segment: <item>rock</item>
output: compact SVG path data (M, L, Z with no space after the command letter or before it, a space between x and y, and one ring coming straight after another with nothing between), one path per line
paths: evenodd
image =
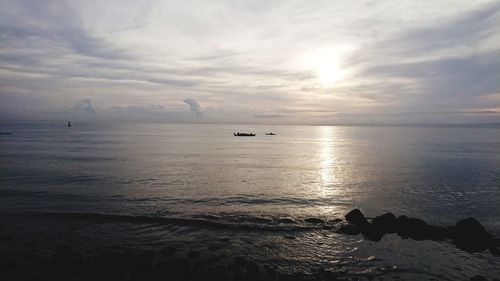
M426 230L428 238L428 239L436 241L443 241L443 240L451 238L451 233L447 228L433 225L427 225Z
M396 223L397 234L404 239L411 238L418 241L428 239L427 228L427 224L423 220L415 218L409 218L403 215L397 218Z
M379 242L385 233L383 229L375 225L368 223L370 224L365 225L361 232L364 236L366 238L372 241Z
M355 235L360 234L361 232L359 228L352 224L344 224L339 228L337 232L342 234Z
M358 227L358 228L362 228L368 224L368 222L362 212L358 209L354 209L347 214L345 215L345 219L349 222Z
M395 233L397 229L396 228L396 216L390 212L376 217L372 220L372 225L376 228L385 233Z
M325 222L325 221L319 218L306 218L304 221L308 223L317 224L324 224Z
M187 255L190 260L194 260L199 258L201 256L199 252L195 251L189 251Z
M470 252L477 252L485 250L489 248L493 241L492 237L476 219L472 218L467 218L457 222L455 228L455 236L453 240L454 244L461 249Z
M472 277L471 276L470 281L489 281L486 278L480 275L476 275Z
M173 247L169 246L162 248L160 251L163 256L170 256L176 253L177 249Z
M394 214L390 213L385 214L380 216L375 217L372 221L372 223L365 224L361 231L366 238L370 240L378 242L387 233L392 233L396 232L396 218Z
M289 217L281 217L283 218L279 218L278 221L279 223L288 224L295 224L296 222L296 221Z
M68 246L57 246L55 250L55 252L52 258L52 261L57 264L61 266L74 266L82 264L84 262L84 258L83 254L79 252Z

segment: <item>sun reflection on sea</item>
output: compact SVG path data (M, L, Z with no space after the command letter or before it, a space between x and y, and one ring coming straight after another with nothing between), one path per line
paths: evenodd
M335 127L319 127L319 147L318 154L319 152L318 170L319 176L318 181L320 188L320 193L322 197L331 196L333 191L335 190L333 187L336 182L335 164L336 160L336 155L334 143L335 139Z

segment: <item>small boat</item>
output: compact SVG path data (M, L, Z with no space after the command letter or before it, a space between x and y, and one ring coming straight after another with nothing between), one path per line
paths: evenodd
M234 136L243 136L252 137L256 135L257 134L251 133L244 133L236 132L238 133L233 133Z
M267 133L264 134L266 135L277 135L275 133L271 132Z

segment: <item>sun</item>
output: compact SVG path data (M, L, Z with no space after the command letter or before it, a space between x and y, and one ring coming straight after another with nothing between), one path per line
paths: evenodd
M318 66L315 72L316 75L318 79L320 85L324 88L330 88L334 86L337 82L343 78L343 73L337 63L333 62L326 62L323 64Z
M323 88L332 88L340 81L345 78L346 74L345 70L341 67L341 57L345 54L348 49L344 46L333 48L334 47L316 49L306 53L306 54L303 58L303 62L307 68L316 78L317 83Z

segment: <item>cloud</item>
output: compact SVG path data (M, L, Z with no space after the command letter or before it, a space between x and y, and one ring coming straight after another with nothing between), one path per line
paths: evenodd
M362 122L384 112L395 112L393 120L406 118L402 112L445 112L450 116L462 111L472 112L470 120L481 112L500 108L499 98L490 98L499 91L500 35L496 27L500 25L500 3L494 0L460 1L346 1L267 1L257 4L245 1L222 1L215 3L187 1L129 0L87 1L47 0L3 0L0 11L0 110L11 113L60 112L74 105L74 96L97 100L107 107L99 107L99 115L90 118L106 118L115 114L121 119L150 118L191 122L192 116L179 101L183 100L203 122L249 122L326 124L332 120L329 115ZM318 81L318 69L313 69L305 57L323 54L317 50L340 50L345 44L353 47L338 54L338 69L346 74L332 88L325 88ZM82 112L92 113L94 106L81 103ZM444 119L438 114L431 114L437 122ZM316 59L322 63L329 60L320 56ZM203 111L196 100L203 100ZM162 104L163 109L148 104Z
M203 113L199 104L197 101L191 98L187 98L182 101L190 106L190 110L195 113L198 118L203 117Z
M91 99L87 98L85 99L77 100L74 107L78 113L96 114L96 112L97 112L95 107L92 103Z
M254 114L254 117L257 118L267 119L282 118L287 117L286 115L280 114Z

